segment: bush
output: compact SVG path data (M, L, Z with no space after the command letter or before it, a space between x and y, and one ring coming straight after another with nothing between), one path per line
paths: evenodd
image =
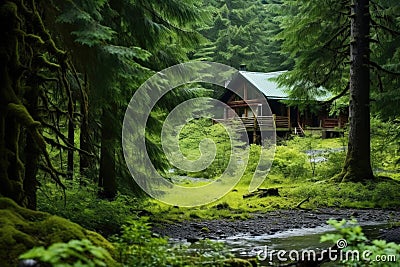
M343 254L347 251L358 251L360 256L358 260L353 260L353 258L341 261L346 266L398 266L398 259L400 259L400 245L392 242L388 243L384 240L374 240L369 242L362 231L362 229L355 220L348 222L345 220L340 221L334 220L330 220L327 222L338 230L338 234L327 234L321 237L321 242L331 241L334 245L340 240L348 245L343 248ZM395 259L394 261L377 261L378 257L387 256L394 255Z
M39 264L46 263L53 267L105 267L107 265L105 260L111 258L110 254L103 248L93 245L89 240L85 239L83 240L72 240L67 243L55 243L48 247L47 249L43 247L35 247L20 256L19 259L33 259L37 260L41 263Z
M283 174L285 178L290 178L297 179L295 178L305 177L309 176L309 169L307 169L307 156L302 152L296 149L284 146L277 146L274 161L271 170L272 173L279 174Z
M333 177L341 172L343 167L346 155L347 154L344 151L340 152L330 153L328 157L327 161L320 163L318 170L318 176L319 176L323 179L328 179Z
M62 191L56 188L54 184L49 184L42 187L38 194L38 210L44 211L53 214L66 218L86 228L100 233L105 236L112 235L120 231L120 227L126 220L138 218L137 212L133 207L137 210L140 205L139 201L129 196L123 195L118 195L114 202L97 198L97 190L95 186L92 187L88 186L84 187L73 181L71 182L64 182L68 189L66 191L66 199L64 199Z
M122 228L122 235L113 237L119 256L119 261L126 266L140 266L144 267L169 266L225 266L223 262L232 256L225 248L224 244L217 242L213 242L209 240L201 240L189 247L183 245L177 246L168 243L168 239L152 235L150 225L144 217L139 220L127 222Z

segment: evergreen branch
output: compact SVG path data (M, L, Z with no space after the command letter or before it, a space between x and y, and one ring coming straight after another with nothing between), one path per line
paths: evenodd
M339 29L338 32L333 35L323 46L325 48L329 46L335 39L347 30L348 30L348 25L346 24L347 25L342 25L342 28Z
M370 18L371 23L374 28L380 28L388 32L393 35L397 36L400 35L400 31L395 30L388 27L384 25L378 23L372 18Z
M393 75L400 76L400 72L396 72L388 70L384 68L377 63L373 61L370 60L369 63L369 65L379 71L380 71Z
M372 4L371 6L375 8L376 11L383 10L384 10L384 7L376 1L372 0L370 0L371 5Z
M342 97L347 93L350 87L350 83L348 83L342 92L341 92L337 95L326 101L323 101L323 104L329 104Z
M80 153L91 157L95 157L96 156L92 154L87 151L81 149L74 146L73 147L66 145L61 144L55 140L47 137L44 137L47 143L54 147L60 148L68 150L78 151Z
M173 29L178 32L189 34L190 33L194 33L196 32L186 30L177 26L173 24L167 20L165 19L156 12L153 10L146 7L143 8L150 12L150 14L160 22L165 26L165 25Z
M334 66L331 67L329 71L325 76L325 77L321 82L316 84L315 87L317 88L322 86L327 82L329 81L331 75L338 67L341 63L342 62L339 61L335 62Z

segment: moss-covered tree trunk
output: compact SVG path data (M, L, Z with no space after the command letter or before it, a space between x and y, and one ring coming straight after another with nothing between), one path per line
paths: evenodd
M351 32L350 57L351 61L350 70L350 106L349 111L350 127L347 156L343 170L339 177L341 181L364 181L373 178L373 174L370 161L370 72L369 68L370 50L370 21L369 0L354 0L351 6Z
M64 114L64 112L59 110L57 103L53 103L48 91L55 92L58 87L62 93L67 91L66 84L67 60L66 53L57 47L42 19L44 8L38 4L40 1L9 0L0 2L0 144L0 195L11 198L20 205L34 209L36 205L37 175L39 168L51 176L54 181L63 187L59 177L60 173L54 168L50 157L46 149L46 140L42 133L42 128L46 127L53 130L58 129L54 123L49 122L53 111ZM53 140L52 140L54 146L62 146ZM41 112L39 112L39 101L40 105Z
M18 38L17 32L21 30L20 18L18 16L18 7L14 2L5 1L0 4L0 32L2 37L0 43L0 184L0 194L12 198L18 203L25 206L27 205L27 198L23 191L24 173L24 164L22 160L20 147L25 144L20 143L21 131L21 123L28 124L33 122L32 118L28 115L26 110L22 105L20 99L22 92L21 82L22 74L21 70L22 66L19 53L20 42Z

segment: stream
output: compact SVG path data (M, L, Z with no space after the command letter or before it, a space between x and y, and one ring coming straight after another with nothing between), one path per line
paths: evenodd
M330 233L334 233L336 232L334 228L328 225L324 226L319 226L315 228L310 228L292 229L270 235L250 236L252 235L242 234L228 237L218 241L225 243L229 249L236 257L245 259L258 257L258 255L267 257L263 253L266 251L277 251L281 250L288 251L298 251L309 250L320 251L329 248L332 244L328 242L322 243L320 241L321 236ZM383 224L380 222L371 222L362 224L364 234L370 239L374 239L378 237L381 229L387 228L387 224ZM268 254L267 259L273 258L272 259L276 260L276 252ZM267 266L274 265L268 261L260 261L262 266ZM337 261L336 264L332 265L334 263L327 263L323 266L337 266Z
M153 231L162 236L169 236L172 243L189 245L188 254L199 248L198 241L206 239L224 243L228 251L241 259L256 258L263 251L267 251L268 260L260 261L262 266L282 266L282 262L277 261L276 254L278 250L293 251L300 252L306 250L313 250L317 252L331 247L333 243L320 243L320 237L327 233L334 233L335 229L325 223L329 218L338 220L356 218L368 239L376 239L380 234L380 229L387 229L390 222L397 221L400 216L400 210L368 209L343 209L325 208L317 210L281 210L273 211L262 214L254 214L252 218L245 220L235 220L217 219L204 221L200 220L193 220L171 223L160 223L153 226ZM340 266L338 262L324 264L323 266ZM271 250L276 251L270 255Z
M328 248L333 245L329 242L321 243L320 240L321 236L330 233L335 233L336 231L333 227L326 225L313 228L308 228L292 229L272 234L258 235L252 235L248 233L241 233L223 238L213 241L225 243L226 247L236 258L247 259L261 257L265 258L259 260L260 266L282 266L290 262L277 261L277 251L282 250L287 251L286 258L289 260L290 251L298 251L301 256L301 251L308 251L312 250L317 252ZM361 224L364 233L370 240L378 238L381 229L387 228L388 224L380 222L367 222ZM183 243L189 246L189 251L198 249L196 243L191 244L190 242L175 239L173 242ZM340 266L340 262L330 262L322 264L322 266Z

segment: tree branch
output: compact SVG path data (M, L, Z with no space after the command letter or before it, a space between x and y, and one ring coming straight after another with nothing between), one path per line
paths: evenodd
M400 76L400 72L396 72L388 70L384 68L377 63L373 61L369 61L369 65L379 71L380 71L393 75Z
M341 92L337 95L328 100L323 102L323 104L329 104L338 99L342 97L346 94L350 87L350 83L348 83L342 92Z

